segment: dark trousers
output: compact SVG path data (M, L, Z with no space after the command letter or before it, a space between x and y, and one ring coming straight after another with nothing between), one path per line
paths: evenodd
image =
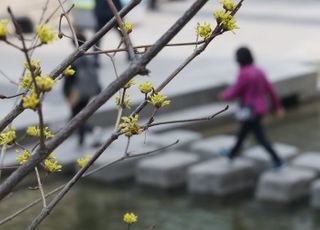
M254 132L253 133L257 141L265 148L272 158L273 161L276 166L283 164L281 160L278 156L268 140L264 132L263 128L261 124L261 116L259 116L254 118L247 121L242 122L242 124L239 132L237 136L237 141L235 145L232 149L230 153L230 158L234 158L239 152L241 147L242 147L243 142L250 132Z
M84 141L85 136L85 132L90 130L90 127L85 123L87 122L83 122L79 127L77 131L78 132L79 140L79 144L82 145ZM89 100L81 100L76 106L72 108L72 117L73 117L77 114L88 104Z

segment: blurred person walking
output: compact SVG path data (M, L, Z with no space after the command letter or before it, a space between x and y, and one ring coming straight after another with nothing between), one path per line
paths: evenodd
M114 15L108 4L106 0L95 0L96 4L95 5L94 12L96 20L96 29L95 27L96 32L100 30L106 23L112 19ZM113 0L113 2L118 11L120 11L122 8L123 7L120 1L121 0ZM100 65L99 59L99 55L96 55L94 56L95 64L98 68ZM100 44L100 40L95 44L99 47ZM121 32L117 30L120 34L122 38L122 36ZM118 26L114 27L117 28Z
M90 101L93 97L100 93L101 89L100 83L99 83L97 70L94 63L93 57L89 56L80 56L74 63L72 67L75 71L73 76L64 76L63 92L69 103L71 110L71 119L82 110ZM85 122L78 128L78 142L80 147L84 145L85 140L85 136L86 132L91 132L92 128ZM87 40L83 34L77 34L79 46L83 44Z
M241 127L237 135L237 139L236 143L228 154L228 158L232 159L237 156L242 146L243 142L250 132L252 132L257 140L267 151L270 155L276 168L281 166L283 163L267 138L262 125L263 116L268 112L268 103L267 96L269 96L272 103L273 109L278 117L284 117L284 111L281 105L280 100L274 88L268 80L265 74L261 69L254 65L254 60L250 50L246 47L241 47L236 52L236 60L239 65L240 69L237 80L234 85L219 94L219 98L222 100L231 100L236 98L240 100L240 107L235 114L237 120L241 123Z

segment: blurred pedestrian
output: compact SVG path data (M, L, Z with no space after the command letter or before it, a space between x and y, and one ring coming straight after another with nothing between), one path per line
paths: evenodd
M240 67L240 69L236 83L224 91L219 96L221 100L229 100L238 98L240 101L240 107L235 114L237 119L242 124L238 134L236 143L228 154L229 159L233 159L238 154L242 146L243 142L249 133L252 132L259 143L265 148L272 158L275 167L280 167L283 163L267 138L262 125L262 118L268 111L268 105L267 96L270 96L273 108L277 116L282 117L284 114L279 98L274 88L268 80L265 74L261 69L254 65L254 60L250 50L246 47L241 47L236 52L236 60Z
M89 56L81 56L73 63L72 67L75 71L75 74L72 76L65 76L64 80L63 91L67 99L71 109L71 119L82 110L89 102L89 101L101 91L101 87L98 79L98 75L96 67L95 68L93 57ZM92 127L91 127L85 122L78 128L78 140L79 146L83 145L85 141L85 135L87 131L92 131ZM87 40L83 34L77 34L79 46L83 44Z
M100 30L106 23L112 19L114 15L108 4L106 0L95 0L96 2L94 10L95 15L96 19L96 32ZM121 0L113 0L113 2L118 11L120 11L122 8L123 7L120 1ZM94 56L95 64L98 68L100 66L99 59L99 55L96 55ZM95 44L98 46L100 45L100 40ZM117 29L118 27L119 26L114 27ZM122 36L120 31L118 31L120 34Z

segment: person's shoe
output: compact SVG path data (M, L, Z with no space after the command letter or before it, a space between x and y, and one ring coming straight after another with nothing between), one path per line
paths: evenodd
M219 154L221 156L227 159L228 163L232 163L232 157L231 159L230 154L231 150L229 149L224 149L220 151Z

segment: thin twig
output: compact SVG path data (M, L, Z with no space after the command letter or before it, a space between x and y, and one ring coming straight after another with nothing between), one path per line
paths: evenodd
M87 52L86 51L85 55L91 55L102 54L115 53L127 51L127 49L125 48L115 48L117 49L102 50ZM171 47L188 46L199 45L205 43L205 40L201 40L201 41L192 42L174 43L168 44L164 46L166 47ZM133 46L134 51L135 50L144 48L144 49L152 47L152 45L150 44L146 45Z
M72 33L73 39L74 42L77 49L79 48L79 46L77 36L74 28L70 20L69 15L68 15L71 10L74 6L73 4L70 9L67 11L65 10L62 2L60 1L62 0L58 0L60 6L63 12L63 14L61 14L59 25L59 31L61 28L61 21L63 17L66 18L68 25Z
M10 79L11 78L7 75L1 70L0 69L0 74L5 78L12 84L16 86L18 86L20 85L16 82Z
M45 195L41 181L39 172L37 167L35 167L35 171L37 179L38 185L42 199L43 203L43 207L44 209L47 205L46 202Z
M21 96L22 96L26 93L22 92L24 93L20 93L15 95L8 96L2 95L0 95L0 99L10 99L15 98Z
M119 14L119 13L112 0L106 0L110 8L116 19L120 29L123 36L124 42L126 46L130 60L135 60L135 54L132 43L128 34L125 28L124 29L124 24Z
M217 112L212 115L205 117L196 118L190 119L176 120L166 121L162 122L154 123L147 124L143 126L143 129L147 129L154 126L164 125L169 124L182 123L195 122L199 122L206 121L210 120L214 118L218 115L226 111L229 107L228 104L225 108Z

